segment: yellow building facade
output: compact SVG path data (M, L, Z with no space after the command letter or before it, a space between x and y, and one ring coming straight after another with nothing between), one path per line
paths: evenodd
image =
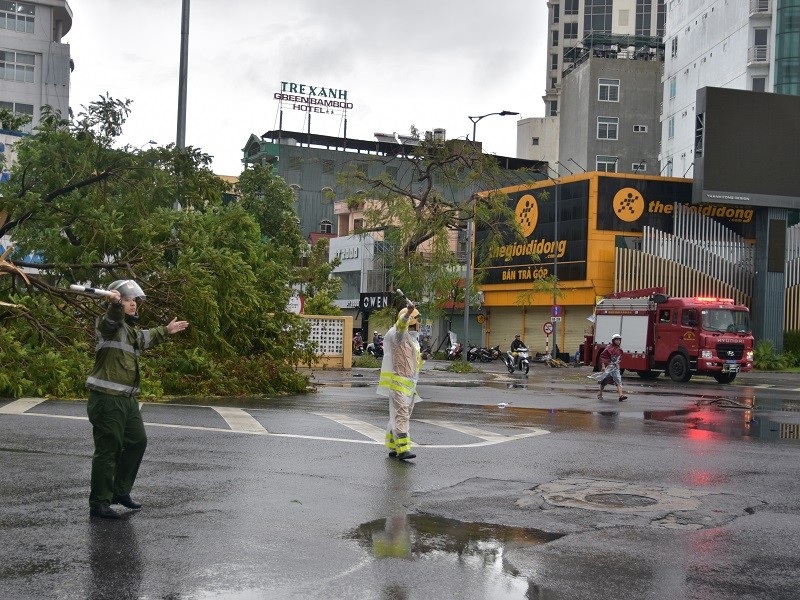
M680 204L722 223L743 237L753 238L753 209L718 205L691 206L692 181L686 179L600 172L591 172L504 189L526 242L501 244L489 257L488 263L475 269L476 278L483 293L482 312L485 345L507 347L518 332L532 352L553 351L553 339L545 335L545 323L555 327L555 338L560 352L574 354L591 328L590 316L598 299L614 290L616 248L639 249L645 226L672 234L675 205ZM555 296L550 277L556 275ZM560 320L552 321L554 312ZM475 240L482 239L480 230Z

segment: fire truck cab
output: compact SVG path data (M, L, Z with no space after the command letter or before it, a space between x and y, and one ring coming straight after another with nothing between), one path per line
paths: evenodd
M664 288L650 288L642 290L612 294L596 304L594 334L586 337L584 361L599 371L599 355L616 332L622 335L623 356L620 367L636 371L639 376L646 379L655 379L662 371L667 373L674 382L687 382L693 374L713 376L719 383L731 383L738 373L752 370L754 340L751 332L749 311L745 306L735 304L732 299L711 297L672 298L666 295Z

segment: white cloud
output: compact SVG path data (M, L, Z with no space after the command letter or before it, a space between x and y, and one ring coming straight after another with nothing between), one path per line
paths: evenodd
M473 132L468 116L506 110L521 112L520 118L543 115L547 29L545 1L515 0L407 0L401 3L365 2L359 0L283 2L228 0L224 3L198 0L191 2L186 143L213 155L215 172L234 175L241 171L241 149L249 136L277 128L278 104L272 97L284 80L346 89L355 108L348 115L348 137L371 139L376 131L406 133L412 124L424 131L443 126L450 137L463 137ZM64 38L75 61L70 100L73 110L96 99L102 93L133 100L132 115L125 127L124 141L138 146L152 139L165 145L176 138L181 1L145 0L122 2L111 0L72 0L73 28ZM494 117L481 121L476 132L486 151L513 156L516 148L516 117ZM313 115L312 132L341 135L344 124L339 116ZM284 129L306 129L302 112L284 110Z

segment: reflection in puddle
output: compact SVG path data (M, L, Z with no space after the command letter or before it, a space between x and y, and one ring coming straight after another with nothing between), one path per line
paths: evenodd
M732 437L752 437L770 440L800 440L800 423L783 422L775 420L768 415L748 408L740 410L706 407L697 407L678 410L660 411L644 411L644 420L649 420L684 424L688 426L687 437L695 439L700 439L714 433Z
M356 540L365 548L369 548L376 559L395 558L410 560L433 560L446 562L467 573L479 573L486 586L487 598L522 597L529 591L538 589L536 585L523 576L504 560L505 549L534 546L561 538L562 534L550 534L538 530L481 523L469 523L427 515L415 515L398 514L385 519L380 519L363 524L350 532L346 537Z

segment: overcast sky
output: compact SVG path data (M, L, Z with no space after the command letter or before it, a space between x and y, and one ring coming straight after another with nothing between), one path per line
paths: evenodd
M516 152L516 119L544 115L546 33L546 0L271 0L191 0L186 143L214 156L213 169L217 174L238 175L241 171L241 150L251 133L258 135L278 127L279 102L273 98L283 80L346 90L354 108L347 113L347 137L373 140L375 132L407 134L412 124L422 131L445 128L449 139L473 134L469 116L509 110L521 113L519 117L489 116L477 125L477 138L488 152L513 157ZM70 105L76 113L101 94L133 101L131 116L125 126L123 141L140 147L152 139L162 146L176 140L181 0L68 0L73 12L73 27L62 40L70 45L75 67L71 77ZM343 119L337 115L312 115L311 133L342 135ZM284 107L284 130L306 130L305 114Z

